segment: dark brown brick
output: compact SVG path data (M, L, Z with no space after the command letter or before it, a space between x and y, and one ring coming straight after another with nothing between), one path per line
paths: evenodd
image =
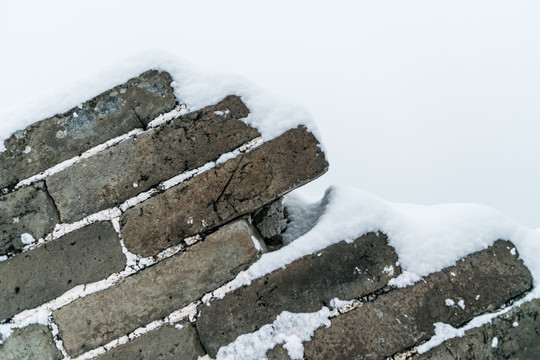
M105 278L115 272L123 270L125 266L125 257L121 248L118 235L111 224L107 222L93 224L64 236L28 252L22 253L0 264L0 320L8 318L26 309L34 308L59 296L68 290L78 285L97 281Z
M515 360L538 359L540 355L540 300L535 299L509 311L480 327L467 331L463 337L453 338L425 353L425 354L413 356L412 359L421 360L488 359L511 359ZM498 344L494 347L493 340L496 336Z
M75 356L106 343L154 320L162 318L174 311L179 309L200 298L206 293L233 279L237 273L246 268L258 258L258 253L255 249L251 237L249 226L245 220L238 220L223 227L211 234L202 242L194 245L168 259L123 280L111 288L78 300L56 311L53 315L59 327L66 349L70 355Z
M391 291L378 297L375 301L366 303L361 307L350 312L332 319L331 327L318 329L311 342L305 344L305 353L308 359L346 358L351 359L382 359L419 344L434 335L434 322L443 322L458 328L477 315L496 309L510 300L520 296L532 287L532 278L530 272L517 257L509 252L514 246L509 241L497 241L492 247L469 256L455 265L429 276L425 280L406 288ZM446 299L451 299L457 303L453 306L446 306ZM458 306L458 300L464 300L465 309Z
M43 182L39 182L31 186L26 187L4 196L0 196L0 255L11 253L19 252L24 245L21 240L21 235L27 233L36 239L42 238L53 230L56 223L60 222L53 202L45 190Z
M370 233L349 244L342 242L331 246L317 253L304 257L253 282L247 287L240 288L226 295L223 299L212 301L210 306L199 305L200 315L197 321L197 328L205 348L211 356L215 357L220 347L229 344L242 334L254 332L266 324L272 323L281 312L286 311L297 313L315 312L328 305L333 298L347 300L363 297L384 287L390 279L402 273L400 268L395 265L398 259L394 249L387 245L387 236Z
M124 360L128 359L147 360L153 360L157 359L162 360L197 360L199 356L205 355L205 352L199 340L198 335L193 325L189 322L183 321L176 327L172 325L166 325L148 333L135 340L119 346L104 354L94 359L99 360Z
M63 358L62 354L56 347L51 333L48 327L41 325L34 324L24 328L15 330L13 334L6 340L4 344L0 344L0 359L5 360L29 360L33 359L46 360L59 360Z
M99 144L128 132L138 127L142 127L161 113L172 110L177 103L170 84L173 80L168 73L151 70L92 99L66 112L35 123L23 130L17 132L5 141L6 152L0 153L0 188L11 187L23 180L77 155Z
M112 207L164 181L185 171L199 167L210 161L217 160L221 154L229 152L260 135L257 130L248 126L239 119L247 117L249 111L237 96L229 96L217 104L175 119L169 123L121 143L69 167L47 179L47 186L58 207L63 222L73 222L93 213ZM215 111L220 111L227 115L216 115Z
M208 231L239 216L252 212L266 204L275 200L284 194L320 176L328 169L328 165L315 137L302 126L288 131L279 137L260 146L252 151L228 161L194 178L184 182L155 197L128 210L121 216L122 234L126 245L130 251L146 256L153 255L191 235Z

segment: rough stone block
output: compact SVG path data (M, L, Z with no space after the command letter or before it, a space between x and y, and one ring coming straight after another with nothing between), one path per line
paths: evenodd
M184 321L175 326L169 325L163 326L142 336L135 340L119 346L104 354L94 359L99 360L123 360L127 359L148 360L153 360L157 359L164 360L197 360L199 356L204 356L205 352L199 340L198 335L193 325L189 322Z
M282 198L279 199L265 206L253 214L253 223L260 233L266 245L273 251L283 247L283 239L281 234L286 230L288 224L287 221L287 216L286 209L282 202Z
M251 212L275 200L286 193L322 175L328 168L328 164L314 136L303 127L293 129L247 153L232 159L194 178L184 182L126 211L121 217L122 233L126 245L130 251L146 256L155 254L189 236L210 230L237 217Z
M23 130L18 131L5 141L6 152L0 153L0 188L11 187L15 185L21 180L37 174L61 162L77 155L99 144L128 132L138 127L142 127L161 113L172 110L177 103L171 85L172 79L168 73L151 70L92 99L66 112L35 123Z
M44 183L40 182L30 186L26 187L4 196L0 196L0 256L5 254L19 252L24 245L21 240L21 235L25 234L29 234L36 240L43 237L54 229L55 224L60 222L53 202L44 187Z
M391 291L378 297L375 301L366 303L361 307L333 319L331 327L318 329L311 342L305 344L305 355L310 359L346 358L351 359L383 359L425 341L434 335L434 322L443 322L458 328L474 317L488 311L494 310L509 301L518 297L532 287L532 276L521 260L509 250L515 247L509 241L498 241L488 249L473 254L453 266L431 275L410 287ZM455 304L450 306L448 299L452 300Z
M211 301L210 306L203 305L199 307L200 315L197 321L197 326L203 345L211 356L215 356L221 346L229 344L242 334L254 332L265 324L272 323L281 312L286 311L297 313L315 312L328 305L333 298L345 300L362 297L383 288L391 278L401 273L400 268L395 265L398 259L394 249L387 245L386 236L370 233L349 244L342 242L331 246L319 252L302 258L290 264L284 269L280 269L252 282L250 286L237 289L220 300Z
M112 207L164 181L185 171L199 167L210 161L218 159L221 154L229 152L260 135L257 130L248 126L239 119L247 117L249 112L238 96L229 96L217 104L183 116L131 139L126 140L47 178L47 186L59 210L62 222L73 222L93 213Z
M540 358L540 300L536 299L526 303L492 320L492 322L466 332L464 336L448 340L444 343L423 354L413 356L412 359L419 360L436 359L440 360L469 359L512 359L516 360L535 359Z
M245 220L238 220L223 227L211 234L202 242L194 245L180 253L121 281L113 287L78 300L56 311L53 315L58 325L66 349L70 355L75 356L106 343L154 320L162 318L200 298L206 293L233 279L237 273L246 268L259 257L252 241L249 226Z
M23 360L27 359L52 360L59 360L63 358L62 354L56 347L51 333L48 327L41 325L34 324L24 328L15 330L13 334L4 343L0 345L0 359L5 360Z
M125 257L122 251L118 235L110 222L102 222L93 224L64 236L28 252L22 253L0 264L0 320L8 318L24 310L36 307L57 297L77 285L93 282L103 279L115 272L123 270L125 266Z

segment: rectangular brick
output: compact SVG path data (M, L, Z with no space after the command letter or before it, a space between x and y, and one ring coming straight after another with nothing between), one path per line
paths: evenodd
M59 296L68 290L78 285L94 282L105 278L115 272L123 270L125 266L125 257L122 251L118 235L110 222L102 222L93 224L45 244L33 250L19 254L12 258L0 263L0 320L8 318L26 309L34 308Z
M197 332L192 324L187 321L183 321L176 325L166 325L148 333L135 340L119 346L104 354L94 359L99 360L123 360L127 359L150 360L158 359L163 360L196 360L206 354L199 340Z
M6 254L19 252L24 245L21 240L21 235L25 234L29 234L36 240L43 237L54 229L55 224L60 222L53 202L46 190L43 182L38 182L33 185L20 189L17 191L0 197L0 256Z
M112 207L164 181L185 171L197 168L210 161L217 160L221 154L229 152L260 135L257 130L248 126L239 119L248 117L249 111L237 96L229 96L217 104L175 119L169 123L122 142L49 177L47 181L48 188L57 205L63 222L73 222L93 213Z
M443 322L458 328L477 315L496 309L510 300L520 296L532 287L532 276L521 260L509 250L515 247L510 242L498 240L490 248L473 254L453 266L431 275L410 287L391 291L378 297L375 301L366 303L355 310L332 319L331 327L318 329L311 341L305 345L305 355L310 359L346 358L351 359L383 359L419 344L434 335L434 323ZM454 301L454 306L447 305L447 299Z
M286 193L316 178L328 170L328 164L314 136L303 127L293 129L247 153L232 159L194 178L184 182L126 211L121 218L122 234L126 245L130 251L146 256L154 255L163 249L179 242L186 237L210 230L237 217L251 212L275 200Z
M113 287L78 300L56 311L53 315L58 325L66 349L70 355L75 356L106 343L154 320L160 319L200 298L206 293L233 279L237 273L246 268L259 257L252 241L249 226L245 220L238 220L223 227L211 234L202 242L192 246L180 253L121 281Z
M24 328L15 330L13 334L6 340L4 344L0 344L0 359L5 360L19 360L28 359L51 360L59 360L63 358L61 353L56 347L51 332L47 326L34 324Z
M504 314L497 317L490 322L480 327L465 332L464 336L451 339L423 354L411 357L415 360L469 359L473 353L475 358L480 359L538 359L540 354L540 299L535 299L511 310ZM497 338L496 347L493 342L493 338Z
M333 298L348 300L365 296L383 288L390 279L400 274L402 269L395 265L398 259L394 249L387 244L387 237L382 234L378 235L371 233L359 238L351 244L340 242L314 254L306 256L253 282L247 287L240 288L226 295L223 299L212 301L209 307L203 304L199 306L200 315L196 324L202 341L210 356L215 357L220 347L225 346L234 341L240 335L253 332L274 321L281 312L286 311L297 313L315 312L328 305Z
M138 127L142 127L161 113L170 111L175 107L176 101L171 85L172 79L168 73L151 70L86 102L80 107L76 107L66 112L35 123L23 130L18 131L5 141L6 152L0 153L0 188L12 187L20 181L36 174L77 155L99 144L128 132Z

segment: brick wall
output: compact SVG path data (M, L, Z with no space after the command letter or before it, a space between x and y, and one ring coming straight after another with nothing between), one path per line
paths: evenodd
M0 326L4 335L0 351L1 359L198 359L234 354L234 341L241 335L268 329L286 313L315 313L329 307L327 327L319 327L304 345L307 359L376 359L392 357L444 358L439 347L420 356L412 349L434 336L433 323L442 322L458 328L475 317L509 304L525 295L532 287L532 277L509 242L501 241L410 287L395 290L387 283L400 274L399 259L384 233L369 233L350 243L342 242L301 258L241 288L232 288L229 283L265 253L280 248L280 235L287 225L281 196L323 174L329 167L316 139L303 125L289 130L274 139L263 141L258 130L243 121L251 112L240 97L232 95L197 111L189 111L175 99L170 74L151 70L66 112L38 122L6 139L6 151L0 154L0 257ZM537 330L539 303L534 301L499 317L503 320L469 331L466 348L459 340L444 345L455 353L477 351L488 356L512 356L518 353L538 353L537 336L531 335L498 347L486 347L477 332L511 336L516 330L503 319L517 319ZM258 357L289 359L286 340ZM335 298L352 301L339 305ZM456 300L450 307L446 299Z

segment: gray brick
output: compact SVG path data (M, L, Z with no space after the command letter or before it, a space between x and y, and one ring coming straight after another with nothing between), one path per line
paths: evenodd
M13 334L6 340L4 344L0 345L0 359L5 360L59 360L63 358L62 354L55 346L52 335L48 327L41 325L34 324L24 328L15 330Z
M153 255L191 235L208 231L239 216L249 213L275 200L284 194L320 176L328 169L328 165L315 137L302 126L288 131L279 137L260 146L252 151L228 161L194 178L184 182L126 211L121 217L122 233L126 245L130 251L146 256Z
M199 356L205 355L205 352L199 340L198 335L193 325L189 322L184 321L178 324L182 328L178 329L171 325L164 326L148 333L135 340L119 346L104 354L94 359L99 360L123 360L127 359L148 360L153 360L157 359L164 360L197 360Z
M173 109L176 103L171 85L172 79L168 73L151 70L92 99L77 107L66 112L38 122L16 133L5 141L6 152L0 153L0 188L15 186L19 181L34 175L108 140L121 135L138 127L142 127L159 114Z
M469 359L510 359L517 360L536 359L540 358L540 300L535 299L511 310L480 327L467 331L464 336L449 340L424 354L413 356L412 359L421 360L436 359L440 360ZM493 347L493 340L496 336L498 342L497 346Z
M28 252L22 253L0 264L0 316L0 320L8 318L24 310L36 307L57 297L77 285L93 282L103 279L115 272L123 270L125 266L125 257L122 252L118 236L110 223L104 222L93 224L64 236Z
M361 307L333 319L330 328L318 328L311 342L305 344L305 355L310 359L346 358L351 359L382 359L419 344L434 335L434 322L443 322L458 328L474 317L488 311L494 310L509 301L520 296L532 287L532 276L521 260L509 252L514 247L509 241L497 241L492 247L469 256L455 265L429 276L425 280L406 288L391 291L378 297L375 301L366 303ZM457 302L453 307L445 304L446 298ZM464 310L457 304L459 300L464 300Z
M226 295L223 299L212 301L211 306L199 305L200 315L197 321L197 327L206 350L214 358L220 347L229 344L242 334L254 332L266 324L272 323L281 312L286 311L297 313L315 312L328 305L333 298L348 300L365 296L383 288L391 278L400 274L402 269L395 265L398 259L394 249L387 245L386 235L370 233L349 244L341 242L316 253L302 258L290 264L284 269L279 269L253 282L247 287L240 288Z
M24 245L21 240L21 235L27 233L33 236L36 240L43 237L54 229L55 224L59 222L57 212L52 200L48 195L44 187L44 183L40 182L30 186L26 187L4 196L0 196L0 255L19 252Z
M248 110L237 96L229 96L217 104L175 119L169 123L145 133L133 139L129 139L98 154L71 166L47 179L47 186L58 207L63 222L73 222L93 213L112 207L178 174L201 166L210 161L218 159L221 154L229 152L259 135L257 130L248 126L238 119L248 117ZM227 114L215 115L216 110Z
M59 327L66 349L70 355L75 356L106 343L154 320L162 318L174 311L181 308L198 299L204 294L233 279L237 273L244 269L257 259L258 253L253 246L249 226L244 219L229 224L212 233L202 242L194 245L168 259L123 280L111 288L78 300L56 311L53 315Z

